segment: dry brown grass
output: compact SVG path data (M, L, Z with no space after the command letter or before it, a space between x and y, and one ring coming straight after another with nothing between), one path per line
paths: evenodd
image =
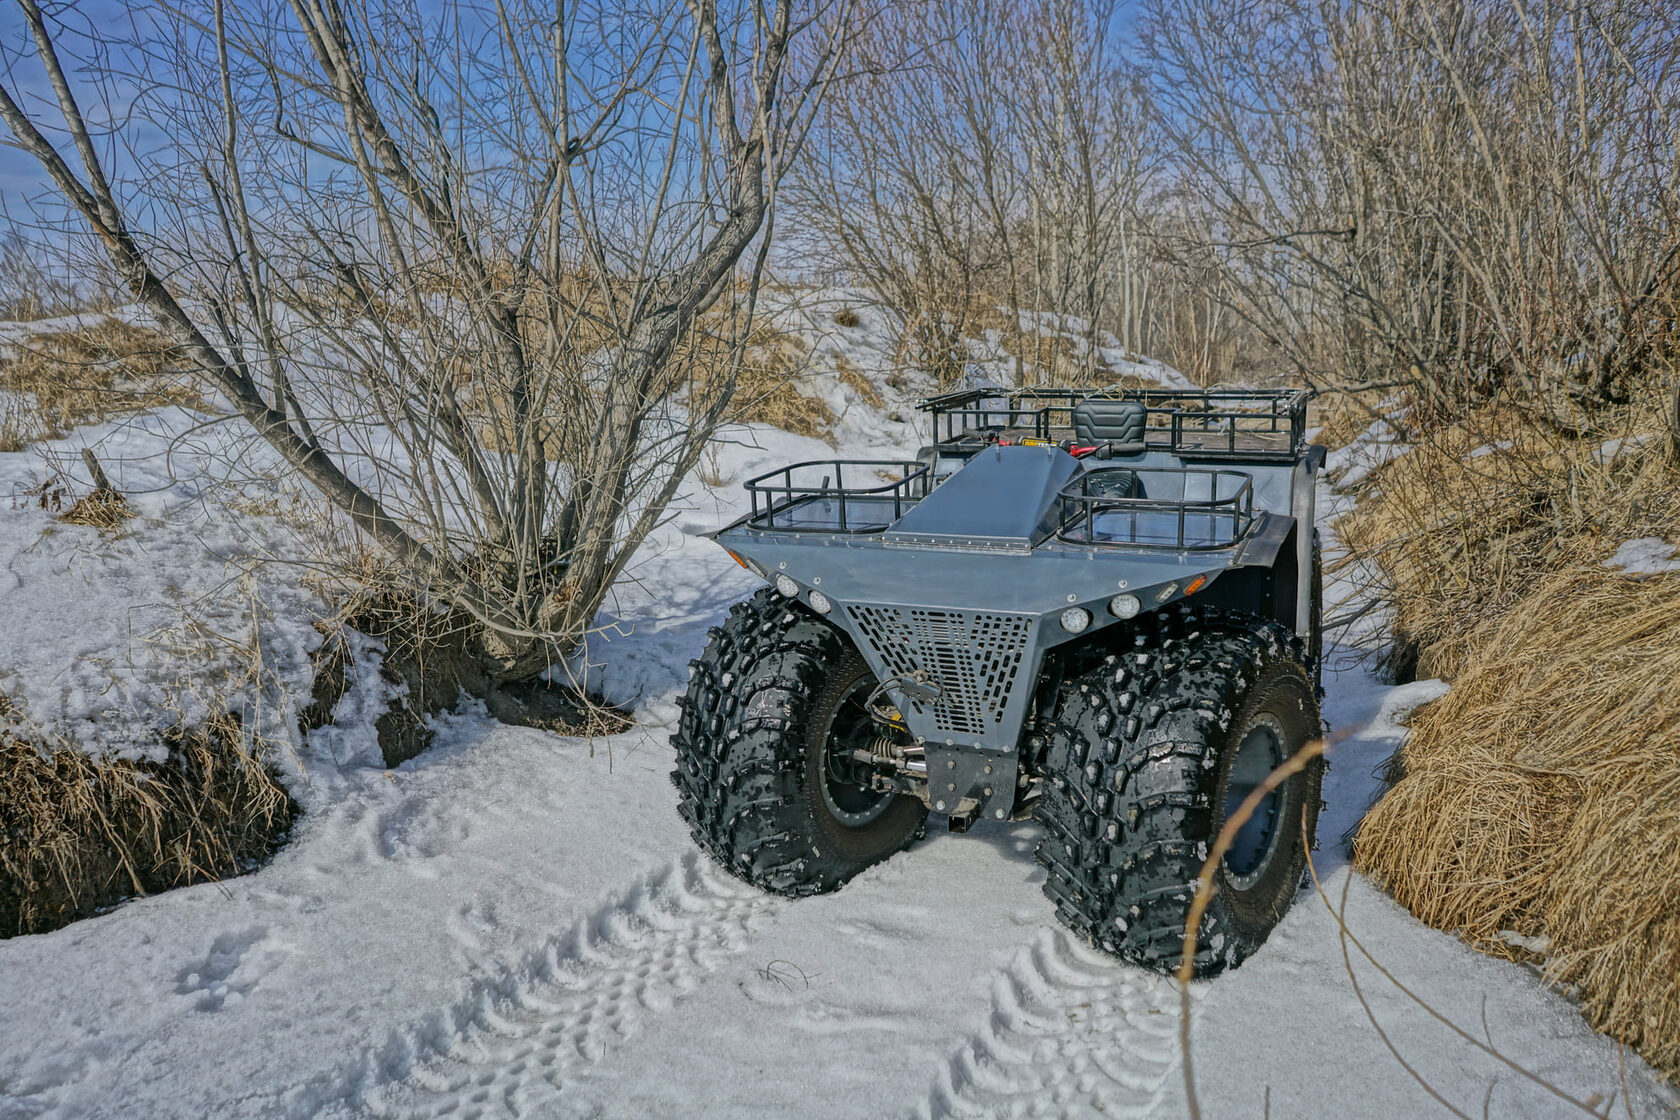
M1488 408L1449 428L1419 436L1417 446L1365 481L1360 506L1337 524L1351 555L1341 565L1368 560L1384 579L1375 594L1388 599L1394 610L1397 674L1451 677L1462 662L1468 637L1481 624L1504 617L1542 578L1567 567L1598 563L1622 541L1641 536L1680 536L1680 468L1659 439L1615 455L1598 455L1604 439L1659 432L1662 421L1653 401L1606 418L1603 427L1588 439L1567 439L1546 425L1509 409Z
M90 526L102 530L113 530L120 527L130 518L134 516L133 510L120 494L108 489L96 489L87 495L79 499L59 517L62 521Z
M1397 674L1445 677L1453 690L1414 717L1412 734L1392 769L1398 780L1360 825L1355 862L1423 920L1504 957L1522 954L1500 932L1548 938L1547 975L1577 994L1593 1025L1630 1044L1671 1078L1680 1071L1680 795L1680 575L1634 577L1602 563L1623 540L1651 535L1680 544L1680 463L1660 436L1631 449L1603 453L1604 439L1662 432L1663 418L1654 397L1598 418L1590 437L1576 440L1524 412L1494 407L1420 439L1418 447L1362 483L1362 501L1337 527L1355 558L1369 562L1394 613Z
M1465 641L1471 652L1447 696L1418 713L1400 759L1402 777L1365 818L1356 845L1357 863L1421 919L1501 956L1518 955L1500 931L1548 938L1547 974L1576 992L1595 1027L1627 1043L1672 1077L1680 1071L1680 781L1680 576L1640 579L1592 569L1560 572L1536 587L1509 611L1476 627Z
M801 393L798 384L804 371L800 344L791 340L787 344L758 348L741 364L731 418L743 422L764 423L803 436L832 440L832 429L837 417L827 402Z
M1314 399L1310 406L1308 426L1318 428L1312 441L1333 450L1344 448L1381 416L1380 404L1386 393L1379 391L1349 392L1336 390Z
M803 436L832 440L832 428L837 418L828 403L800 392L800 385L810 377L809 346L804 341L761 320L756 321L744 342L728 419L736 422L763 423ZM717 389L716 371L727 369L732 357L733 341L725 329L707 329L692 341L693 352L684 356L683 367L692 371L694 391L704 398Z
M1002 307L983 306L972 315L966 329L969 334L978 335L986 331L997 331L999 348L1010 358L1021 362L1021 384L1074 384L1082 378L1093 378L1101 384L1101 372L1092 373L1089 362L1081 357L1079 344L1073 338L1044 329L1023 328L1019 320Z
M14 451L38 439L59 438L75 426L168 405L199 407L202 401L183 376L184 354L155 329L109 318L76 329L46 331L9 346L0 355L0 387L11 399L8 415L0 418L0 436ZM19 402L32 402L26 413Z
M44 428L32 406L33 402L8 393L0 396L0 454L21 451L41 436Z
M835 414L825 402L800 391L811 380L808 343L759 319L753 322L744 339L740 338L739 307L721 303L699 319L693 331L680 339L660 381L650 390L656 395L688 391L697 407L705 407L723 387L723 376L739 361L734 395L724 417L725 421L768 424L801 435L831 440ZM477 399L473 417L488 448L505 453L516 447L506 395L497 387L490 356L484 349L464 348L447 363L458 385L472 387L466 395ZM584 329L562 342L554 340L540 324L533 329L532 348L553 347L566 353L566 362L617 343L599 328ZM545 454L551 460L567 459L567 416L552 413L543 427Z
M836 372L839 382L853 390L868 405L877 409L886 408L886 402L878 388L848 361L843 357L837 357Z
M226 716L207 725L164 735L169 757L164 763L94 758L73 749L45 747L12 731L0 729L0 870L0 937L50 930L132 897L243 872L271 853L283 838L295 814L294 802L266 767L243 747L238 721Z

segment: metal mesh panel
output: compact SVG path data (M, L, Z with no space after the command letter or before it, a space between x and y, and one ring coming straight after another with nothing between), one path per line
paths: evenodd
M892 677L925 670L941 688L942 696L930 705L937 728L951 734L982 736L996 730L1001 724L1027 648L1032 616L940 610L850 606L846 607L861 637L872 647ZM912 702L911 707L920 713L924 706Z

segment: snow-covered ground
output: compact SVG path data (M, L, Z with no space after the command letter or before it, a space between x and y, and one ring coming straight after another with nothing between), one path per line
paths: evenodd
M706 469L718 488L693 479L604 615L589 652L593 681L636 710L633 730L591 741L501 725L468 708L440 721L439 745L393 772L380 769L370 730L379 697L358 688L286 765L308 809L290 844L256 874L140 900L50 934L0 941L0 1120L40 1117L363 1116L1180 1116L1186 1113L1175 985L1087 950L1058 927L1033 860L1034 826L977 824L965 837L938 833L832 895L790 903L721 875L692 845L676 813L668 739L688 661L754 579L698 534L740 513L739 480L785 461L834 455L827 445L754 425L731 430ZM1443 685L1381 686L1343 650L1326 678L1328 719L1348 734L1333 750L1317 862L1326 900L1305 893L1262 951L1238 971L1194 989L1192 1054L1203 1115L1299 1117L1426 1116L1448 1112L1505 1117L1573 1116L1568 1098L1640 1117L1669 1115L1677 1100L1643 1064L1591 1030L1531 969L1490 959L1422 925L1349 869L1343 839L1377 792L1374 773L1405 735L1397 720ZM293 569L247 561L287 547L281 490L234 516L222 490L194 482L211 468L168 440L192 418L159 414L132 446L138 461L173 448L172 469L125 465L143 517L122 536L61 524L26 501L0 517L0 689L22 691L34 718L112 728L145 706L123 692L168 677L135 656L140 633L178 616L180 597L214 603L223 630L260 635L281 693L304 667L312 602ZM899 456L918 444L908 391L887 390L882 411L835 390L840 455ZM816 341L874 377L889 359L886 326L867 315L851 334L825 327ZM0 483L21 492L40 458L0 455Z

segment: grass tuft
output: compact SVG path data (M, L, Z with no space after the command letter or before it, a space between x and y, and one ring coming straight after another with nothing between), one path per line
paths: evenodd
M7 346L0 356L0 450L18 450L39 439L61 438L75 426L170 405L201 408L202 402L180 373L186 364L184 354L155 329L110 317L72 328L41 331Z
M1633 575L1603 564L1624 540L1652 536L1680 544L1680 473L1653 401L1634 401L1575 437L1516 409L1491 409L1418 439L1416 448L1361 482L1362 501L1337 527L1352 554L1343 567L1376 574L1375 594L1391 608L1399 653L1389 664L1398 676L1446 677L1453 689L1414 717L1412 734L1390 769L1394 784L1360 824L1355 863L1423 920L1500 957L1536 956L1523 946L1543 945L1546 975L1577 996L1593 1026L1628 1044L1671 1078L1680 1072L1680 868L1680 619L1680 574Z
M1501 618L1487 621L1468 636L1465 664L1448 695L1419 712L1398 763L1401 776L1360 825L1356 862L1425 923L1458 933L1482 950L1509 958L1523 953L1504 934L1547 938L1546 973L1575 992L1595 1027L1630 1045L1671 1077L1680 1070L1680 905L1680 624L1680 575L1639 579L1590 571L1565 571L1546 580Z
M276 778L244 745L238 720L229 715L199 727L165 733L166 762L92 757L76 750L39 743L11 729L0 733L0 909L0 937L48 931L133 898L181 885L223 878L248 870L279 847L295 815L295 804Z
M120 527L130 518L134 516L134 512L122 495L112 490L100 488L77 500L59 519L70 523L90 526L102 530L112 530Z

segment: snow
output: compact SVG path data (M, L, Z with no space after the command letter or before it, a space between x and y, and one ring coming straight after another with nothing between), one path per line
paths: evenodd
M1642 433L1627 437L1613 438L1603 442L1593 453L1594 462L1601 464L1611 464L1624 454L1641 449L1665 438L1667 433L1659 432Z
M1652 575L1680 571L1680 548L1657 537L1648 537L1625 541L1610 558L1605 561L1606 566L1621 568L1630 575Z
M821 387L841 415L836 448L755 424L729 429L707 468L724 486L688 479L671 518L649 541L600 618L586 655L591 681L636 712L632 729L592 741L499 724L471 705L435 721L439 745L394 771L382 770L371 727L391 695L364 655L332 723L280 760L307 807L291 842L259 872L131 902L53 933L0 941L0 1118L264 1116L1183 1116L1177 986L1089 950L1058 926L1033 857L1035 826L978 823L965 837L938 832L832 895L794 901L764 895L717 870L694 848L676 812L668 740L687 666L730 605L758 583L701 535L743 511L740 480L794 458L900 456L916 444L910 403L926 385L890 389L891 323L840 293L863 321L849 330L814 310L813 351L844 358L880 384L888 406L876 412L840 385ZM290 566L255 561L308 547L258 455L227 425L188 435L196 417L165 411L127 428L84 430L46 451L62 457L94 440L141 515L115 536L61 523L33 507L10 510L0 545L0 689L22 695L29 715L91 748L111 749L156 703L188 691L143 639L157 627L174 634L185 603L234 636L257 628L273 695L302 693L317 601ZM1303 894L1261 953L1225 978L1192 988L1195 1085L1206 1116L1431 1116L1438 1107L1387 1050L1349 981L1406 1060L1459 1109L1519 1118L1570 1114L1566 1105L1450 1031L1345 943L1325 901ZM1381 623L1368 614L1342 635L1326 680L1326 715L1337 730L1316 863L1328 900L1373 957L1451 1021L1581 1099L1599 1093L1650 1117L1676 1103L1646 1066L1597 1034L1528 968L1486 957L1416 921L1349 868L1344 839L1379 789L1374 774L1403 738L1405 713L1443 693L1439 681L1386 687L1355 662L1350 645ZM40 458L0 455L0 482L24 483ZM228 454L248 464L241 478L222 481Z
M302 583L296 564L267 563L277 555L299 563L310 559L309 532L286 512L302 500L295 487L274 473L274 458L237 426L178 408L169 408L125 420L79 429L68 438L0 456L0 491L10 496L0 548L0 685L23 720L91 753L145 754L149 731L181 720L192 723L226 699L250 718L259 711L234 683L253 667L248 655L261 648L263 687L294 696L308 690L308 654L321 640L309 625L326 605ZM137 514L115 532L61 521L58 515L93 488L79 457L82 447L95 448L112 481Z
M1403 433L1386 419L1377 419L1345 446L1329 453L1323 472L1342 490L1351 490L1373 473L1411 450L1411 445L1406 442Z
M1510 450L1515 445L1513 440L1502 440L1489 444L1480 446L1470 451L1465 457L1469 459L1481 458L1498 452Z

